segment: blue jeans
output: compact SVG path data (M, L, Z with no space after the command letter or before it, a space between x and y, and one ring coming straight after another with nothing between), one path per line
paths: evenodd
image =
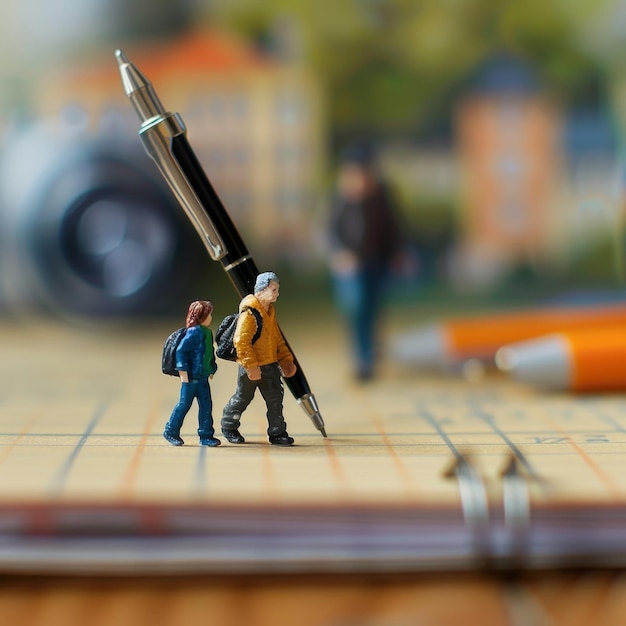
M385 287L386 273L383 268L375 264L365 265L353 272L333 275L336 302L347 320L355 367L360 374L371 374L374 367L376 355L376 333Z
M173 410L169 420L165 427L165 431L171 435L180 436L180 431L185 417L191 407L194 398L197 399L198 407L198 434L200 438L209 438L214 436L214 432L212 412L212 399L210 387L207 378L203 378L181 383L180 400Z

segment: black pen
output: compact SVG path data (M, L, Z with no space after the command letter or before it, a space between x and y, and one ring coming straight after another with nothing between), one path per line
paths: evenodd
M186 137L186 128L179 114L166 111L159 99L151 83L127 58L121 50L117 50L116 55L124 89L141 119L139 134L149 156L153 159L179 202L196 229L213 260L220 261L240 298L252 292L258 270L229 215L202 168ZM295 375L285 379L285 383L318 430L326 437L325 426L316 401L301 367L296 359L297 371Z

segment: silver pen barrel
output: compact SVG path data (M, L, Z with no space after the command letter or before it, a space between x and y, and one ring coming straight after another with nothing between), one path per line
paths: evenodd
M179 114L167 112L160 101L151 83L128 59L121 50L116 50L116 56L125 93L131 101L141 120L140 137L148 154L153 160L201 238L212 259L219 260L227 254L226 246L189 181L185 172L173 154L172 145L175 140L186 140L186 128Z

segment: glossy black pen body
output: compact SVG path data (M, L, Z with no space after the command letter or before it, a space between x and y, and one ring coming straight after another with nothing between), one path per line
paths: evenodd
M150 81L118 49L116 56L124 89L141 120L139 134L147 153L152 158L201 238L212 259L221 263L240 298L252 293L258 270L229 215L205 173L187 139L185 126L179 114L168 112L161 103ZM295 375L284 380L287 387L321 434L326 437L325 427L317 403L299 363L294 354L297 370Z

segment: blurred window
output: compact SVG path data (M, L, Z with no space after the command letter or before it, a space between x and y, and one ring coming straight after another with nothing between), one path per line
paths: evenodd
M276 161L281 166L294 166L301 167L306 163L308 155L307 147L299 143L291 142L280 142L276 147Z
M529 225L527 217L528 213L524 204L521 200L512 197L505 200L501 207L500 219L503 232L507 233L513 236L520 236L525 233Z
M277 117L280 124L286 126L295 126L305 122L308 112L307 104L301 95L293 91L283 91L278 94L276 104Z

